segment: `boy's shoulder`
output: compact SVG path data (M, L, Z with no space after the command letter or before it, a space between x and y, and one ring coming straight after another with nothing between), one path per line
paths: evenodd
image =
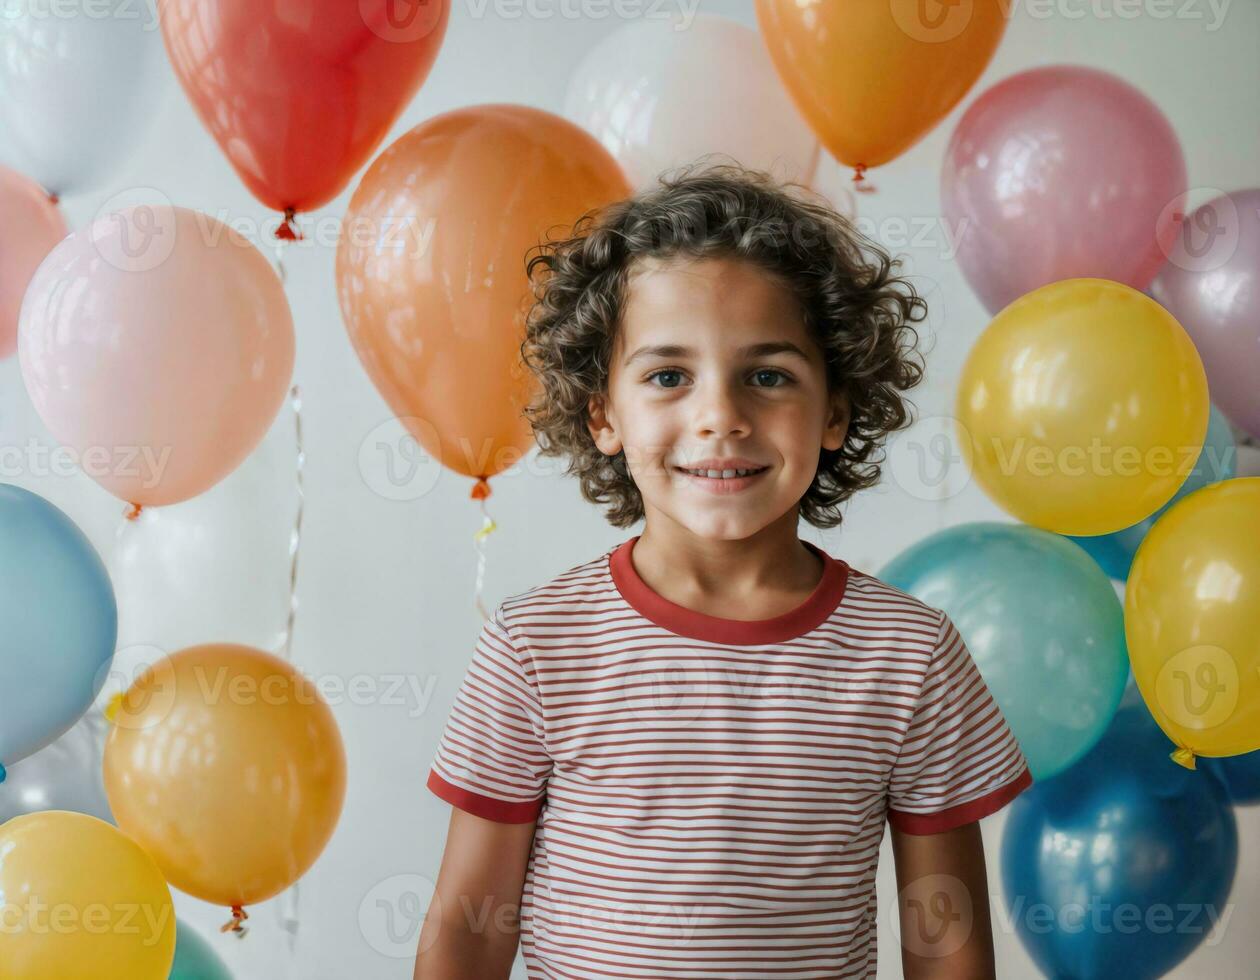
M545 581L503 599L495 613L507 624L531 610L542 607L556 609L570 603L587 606L616 596L609 571L609 558L619 545L613 545L597 555L561 570Z

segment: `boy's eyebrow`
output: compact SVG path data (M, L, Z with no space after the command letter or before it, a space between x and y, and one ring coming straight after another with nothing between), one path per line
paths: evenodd
M782 353L790 354L806 361L810 360L808 354L795 344L787 341L772 341L749 345L737 351L743 357L759 357ZM668 344L664 345L651 345L641 347L624 360L624 366L639 358L652 356L681 358L694 357L696 353L693 349L679 345Z

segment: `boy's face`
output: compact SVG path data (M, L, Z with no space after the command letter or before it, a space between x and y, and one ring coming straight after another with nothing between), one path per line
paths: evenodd
M749 262L735 258L701 258L644 264L633 276L609 367L608 394L591 398L589 428L599 449L609 457L624 449L628 468L643 498L647 519L653 526L673 524L701 538L731 540L747 538L797 509L817 472L820 449L839 449L848 427L848 404L840 393L829 395L822 352L810 337L794 294ZM762 470L749 478L715 479L683 472L703 461L734 459ZM768 344L790 345L799 351L756 352L749 348Z

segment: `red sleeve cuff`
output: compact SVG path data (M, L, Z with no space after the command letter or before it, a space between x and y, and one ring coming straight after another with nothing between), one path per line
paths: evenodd
M978 798L936 812L923 814L889 809L886 814L890 825L901 832L919 835L941 833L980 819L1000 809L1031 785L1033 780L1026 765L1017 778Z
M525 823L536 820L543 806L544 797L534 801L516 802L503 800L466 790L443 779L436 771L431 769L427 781L427 788L440 798L457 807L482 818L507 823Z

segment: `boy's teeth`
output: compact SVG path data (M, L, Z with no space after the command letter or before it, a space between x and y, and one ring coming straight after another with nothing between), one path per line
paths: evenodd
M688 469L687 472L700 476L711 478L729 479L738 476L748 475L760 471L755 469L704 470Z

